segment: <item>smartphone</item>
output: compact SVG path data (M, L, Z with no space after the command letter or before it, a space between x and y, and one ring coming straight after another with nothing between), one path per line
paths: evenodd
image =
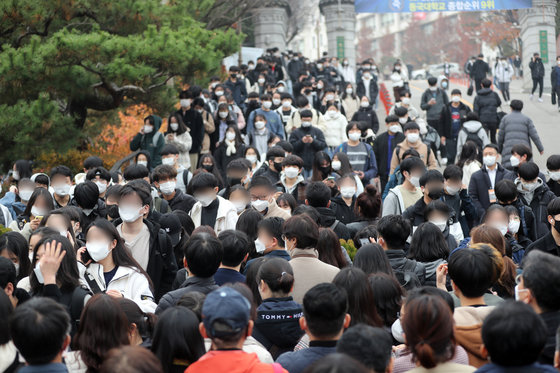
M35 216L36 219L42 220L43 218L43 216Z
M334 182L335 178L334 176L330 176L326 178L328 179L326 180L333 180Z
M91 256L87 250L81 255L82 263L86 264L90 261L94 262Z

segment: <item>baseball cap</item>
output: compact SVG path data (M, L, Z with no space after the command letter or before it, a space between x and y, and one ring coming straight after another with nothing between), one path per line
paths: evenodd
M159 222L162 229L164 229L171 239L173 246L175 246L179 243L180 239L180 235L182 227L179 217L172 213L169 213L162 215Z
M205 328L209 336L217 338L234 335L240 333L249 323L251 306L248 300L235 289L228 287L222 287L213 291L207 295L202 308L202 317ZM216 330L215 324L218 321L226 327L218 328L227 330Z

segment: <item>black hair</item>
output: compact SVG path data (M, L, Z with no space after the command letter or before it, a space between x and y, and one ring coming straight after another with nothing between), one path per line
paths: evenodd
M488 352L492 362L497 365L505 367L515 367L528 366L536 362L540 355L547 341L547 327L544 321L530 306L520 302L509 301L498 305L485 319L482 326L481 333L483 343Z
M406 171L410 174L413 170L425 170L426 167L423 161L418 157L416 157L412 156L402 160L400 164L400 167L401 173Z
M424 218L427 222L432 212L439 212L444 214L450 217L451 212L452 210L451 209L444 201L440 200L434 200L427 205L424 210Z
M346 126L345 130L347 137L348 135L350 130L351 130L355 127L359 129L360 129L360 126L358 121L350 121Z
M450 309L453 314L455 307L454 300L450 293L444 290L431 286L424 286L422 287L418 287L411 290L407 293L406 298L407 302L416 298L425 297L423 296L430 295L437 296L443 299Z
M290 153L292 153L294 150L293 146L290 142L283 140L282 140L275 144L285 150L285 152Z
M462 94L460 89L454 89L451 91L451 95L460 95Z
M266 283L272 293L277 293L281 296L286 296L291 292L294 282L294 277L293 270L289 262L281 258L271 258L264 261L262 265L261 265L257 274L257 284L262 280Z
M111 182L111 176L110 172L103 167L98 167L89 170L86 175L86 180L91 180L95 179L96 176L100 176L100 178L107 181L107 183Z
M557 197L552 200L551 200L547 206L547 214L553 216L560 214L560 197Z
M403 130L403 132L405 132L409 130L420 130L420 126L415 122L408 122L404 125Z
M511 149L511 154L517 154L521 156L526 155L526 158L527 162L532 160L533 156L533 154L531 148L526 145L521 143L516 143L518 144L513 145Z
M479 121L480 117L479 119L478 113L470 111L472 112L467 113L466 117L466 121Z
M214 188L218 187L218 179L211 173L205 172L201 172L201 173L194 175L190 183L190 188L193 194L202 189Z
M185 249L185 259L189 271L197 277L206 278L213 276L216 272L222 260L223 254L223 250L221 242L215 237L207 233L196 233L190 237L190 238Z
M6 250L12 253L18 258L19 270L17 276L18 281L25 277L29 275L31 269L30 264L29 256L28 241L23 235L18 232L7 232L0 236L0 253L5 250ZM4 285L0 284L0 288L5 288L5 283ZM14 288L16 284L14 281Z
M283 226L283 230L284 236L288 239L296 238L297 242L296 247L302 249L314 248L317 243L319 235L319 225L307 215L305 214L293 216L286 221Z
M258 229L266 231L269 235L277 239L278 245L280 247L284 247L285 245L283 238L282 240L283 232L283 225L285 221L282 217L270 217L262 220L258 223Z
M523 284L525 288L530 290L542 312L550 312L560 310L560 258L556 256L537 250L533 250L526 255L523 261Z
M305 196L307 203L311 206L316 208L321 207L327 207L330 201L331 195L331 191L329 187L324 183L320 181L316 181L308 184L305 190Z
M496 144L490 143L486 144L483 148L483 152L484 150L485 149L490 148L496 150L496 152L500 153L499 148Z
M435 77L429 77L427 81L430 86L435 86L433 85L437 84L437 78Z
M90 156L85 159L83 163L83 167L87 170L90 170L96 168L103 167L103 161L100 157L96 156Z
M389 249L400 249L404 248L407 239L411 232L411 227L410 222L401 215L389 215L381 218L377 225L378 235L382 237Z
M548 157L547 161L546 166L548 170L555 171L560 170L560 154L555 154Z
M16 269L14 263L9 259L5 257L0 256L0 292L4 292L3 291L10 282L13 286L15 291L17 283L16 276Z
M444 169L443 176L445 180L462 180L463 176L463 172L461 168L456 165L453 164L449 165Z
M427 170L420 178L419 182L422 187L426 186L428 183L435 182L439 182L443 184L445 180L444 181L444 177L439 170Z
M296 209L297 205L297 202L295 198L292 194L288 193L283 193L277 197L276 201L279 206L280 202L284 202L289 205L290 208L292 212Z
M307 373L366 373L370 372L364 365L355 359L345 354L339 353L331 353L311 364L304 372Z
M249 241L249 244L253 249L254 245L254 240L256 240L258 233L258 226L260 222L264 219L263 215L255 209L247 209L240 215L236 224L236 229L245 233L248 237Z
M313 116L313 112L312 114L311 110L305 109L300 111L300 118L312 118ZM300 99L298 99L298 106L300 107L305 106L309 103L308 102L306 98L302 96L302 97L306 99L307 102L303 105L299 105L300 103Z
M355 247L359 250L361 247L365 245L370 243L370 238L374 238L377 241L378 233L375 225L370 225L366 226L360 230L356 233L353 239ZM368 240L362 244L363 240Z
M373 372L386 372L392 357L392 339L387 331L378 327L374 327L364 324L356 324L346 330L337 343L336 351L347 355L357 360Z
M149 205L151 206L152 199L151 194L151 190L149 184L144 180L135 180L131 181L124 185L121 189L119 200L126 196L130 195L135 194L141 199L142 206Z
M481 154L479 154L478 146L475 142L468 140L464 144L458 160L456 165L462 169L464 165L468 162L476 160L480 158Z
M526 162L522 164L520 164L518 170L518 174L520 178L526 181L530 181L534 180L538 177L539 173L539 168L535 163L531 162Z
M24 178L30 178L32 175L32 162L28 160L17 160L14 164L17 171L18 171L19 175L19 180L23 179Z
M203 293L196 291L190 291L182 296L179 300L176 305L179 306L185 307L189 309L195 313L200 322L202 319L202 308L206 295Z
M162 148L160 154L161 156L172 155L179 155L179 151L177 147L173 144L165 144Z
M47 189L43 188L35 188L30 198L22 215L25 217L31 217L31 210L36 201L40 196L47 206L48 212L54 209L53 197Z
M408 258L414 259L420 262L432 262L441 259L446 259L449 255L449 250L447 242L444 236L438 227L428 221L419 225L412 237Z
M51 363L54 359L62 350L63 345L70 329L70 318L67 310L59 303L49 298L39 297L34 297L16 308L12 316L10 322L10 333L14 344L28 364L33 365L41 365Z
M252 167L250 162L247 159L243 158L237 158L232 160L227 164L226 168L226 172L231 171L237 171L244 172L246 173L250 171Z
M84 182L77 185L74 190L74 199L79 207L86 209L93 209L97 205L99 198L99 189L97 185L93 182L89 180L84 181Z
M51 181L53 177L57 175L62 175L71 179L72 179L73 175L71 170L67 166L61 165L54 167L51 169L50 176Z
M303 168L304 163L301 157L300 157L296 155L289 155L285 157L283 162L282 163L283 166L296 166L301 169L302 168Z
M475 298L483 296L488 289L495 283L499 276L496 275L492 257L492 248L485 244L475 244L480 248L469 247L458 250L451 255L448 262L448 272L451 279L460 290L466 298Z
M0 345L4 345L11 341L11 337L10 332L10 320L12 313L13 315L14 308L10 299L8 295L4 291L0 289Z
M385 326L390 328L394 322L398 319L398 314L401 310L402 300L405 292L395 277L382 272L378 272L369 275L368 280L374 294L374 299L377 312L382 319Z
M514 182L508 179L502 179L496 183L495 187L495 191L496 197L498 201L505 202L510 202L514 200L518 197L518 193L517 187Z
M523 107L523 102L520 100L511 100L510 105L511 109L515 111L522 111Z
M143 179L147 177L149 177L149 172L150 174L148 167L138 164L134 164L127 166L124 170L123 177L127 182L139 179Z
M157 321L157 316L152 313L146 313L139 307L137 303L130 299L124 297L117 300L128 321L129 325L135 324L139 335L141 336L142 340L150 340Z
M257 176L252 179L248 189L249 190L255 187L264 187L268 190L270 191L274 189L274 188L270 179L264 176Z
M249 150L253 150L256 154L257 160L257 164L260 161L261 157L261 155L257 148L253 146L246 146L243 155L246 156L248 151Z
M268 150L266 154L266 160L268 161L272 160L277 157L281 157L284 158L286 153L284 149L279 146L274 146L269 149Z
M176 169L172 166L168 165L162 165L164 164L157 166L152 173L152 178L154 182L158 182L158 183L163 180L165 180L172 179L177 177L177 173Z
M50 184L50 180L49 176L43 173L39 173L32 175L35 176L34 180L36 184L46 185L48 187Z
M348 310L348 298L345 290L331 283L323 283L316 285L306 292L303 298L303 306L304 316L310 333L319 338L325 339L332 338L339 334L343 327L344 320Z
M226 266L233 267L240 265L248 253L248 237L244 232L235 230L225 230L218 235L218 239L220 240L223 249L222 264Z
M385 122L387 123L391 123L398 122L399 120L398 116L396 115L389 115L385 118Z

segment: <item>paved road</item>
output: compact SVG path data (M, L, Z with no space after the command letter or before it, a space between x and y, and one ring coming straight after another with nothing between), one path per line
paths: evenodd
M560 154L560 114L557 107L552 105L550 93L545 93L543 96L544 103L539 103L536 99L531 101L528 94L522 92L521 81L513 81L510 88L510 92L512 99L521 99L524 103L524 107L523 112L531 118L535 124L544 147L544 155L540 155L533 143L534 160L544 173L546 170L546 159L551 155L556 153ZM427 81L411 81L410 83L412 94L412 103L421 113L420 104L421 95L428 86ZM464 101L472 106L475 94L470 97L466 95L467 87L455 84L451 84L449 92L453 89L457 88L462 91ZM385 130L384 121L386 116L384 108L381 103L377 111L380 122L380 132ZM503 104L502 107L507 114L511 111L507 105ZM385 84L388 90L392 93L391 83L386 81ZM502 94L498 92L502 101L503 99Z

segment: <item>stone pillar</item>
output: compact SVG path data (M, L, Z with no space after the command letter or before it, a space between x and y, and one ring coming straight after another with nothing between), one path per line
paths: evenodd
M328 45L328 52L329 56L344 57L348 59L351 66L355 66L356 60L356 48L355 44L356 38L356 17L354 5L354 0L320 0L320 9L325 18L325 22L327 31Z
M523 9L519 10L521 30L520 35L522 42L522 59L524 75L523 78L523 87L524 91L530 91L532 87L532 82L530 70L528 65L534 53L536 52L540 53L545 69L544 85L545 89L550 89L551 85L550 78L551 67L555 66L557 53L556 46L555 20L556 10L556 0L533 0L533 7L529 9Z
M287 0L270 0L263 1L261 6L252 11L253 17L254 27L255 47L266 49L276 47L282 51L286 49L286 36L288 24L288 18L290 14L290 8Z

